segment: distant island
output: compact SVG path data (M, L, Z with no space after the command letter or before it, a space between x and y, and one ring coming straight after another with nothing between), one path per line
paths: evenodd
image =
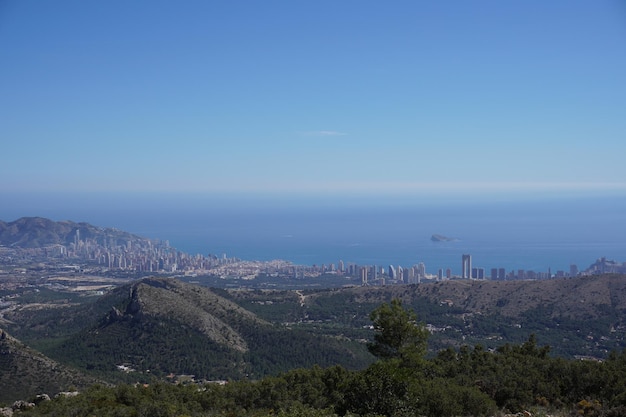
M449 242L458 241L458 239L456 238L447 237L439 234L433 234L431 237L431 241L436 242Z

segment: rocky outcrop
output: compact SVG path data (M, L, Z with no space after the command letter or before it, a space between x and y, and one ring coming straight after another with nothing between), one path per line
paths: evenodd
M12 408L13 411L23 411L31 409L35 407L35 403L29 402L22 400L18 400L13 403Z

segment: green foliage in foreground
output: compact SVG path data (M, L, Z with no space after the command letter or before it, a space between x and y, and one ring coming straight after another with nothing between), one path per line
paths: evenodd
M549 347L538 347L534 335L521 345L506 345L496 351L487 351L481 346L442 350L433 360L414 356L425 351L424 327L414 321L414 315L403 310L399 302L394 301L391 305L384 304L371 314L377 334L371 351L379 353L379 360L363 371L349 371L342 367L298 369L256 381L238 381L225 384L177 385L158 383L147 386L119 385L115 387L94 386L75 397L60 397L23 412L24 416L279 416L287 417L312 416L486 416L525 410L538 410L588 416L617 416L626 414L626 352L612 354L605 362L579 361L549 357Z

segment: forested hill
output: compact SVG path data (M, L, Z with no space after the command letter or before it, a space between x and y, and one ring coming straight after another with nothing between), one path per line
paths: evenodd
M361 343L349 343L331 336L299 329L290 329L280 324L270 323L210 289L172 279L148 278L118 288L99 303L109 300L114 303L108 312L97 317L90 316L93 309L75 312L80 318L73 319L88 324L73 334L64 335L61 344L44 346L44 354L105 378L115 378L119 373L115 366L123 366L134 370L138 378L140 374L162 377L172 374L192 374L198 379L214 380L254 378L298 367L315 365L326 366L341 364L350 368L360 368L370 363L372 359Z
M266 319L279 320L306 320L319 326L325 322L354 327L369 325L368 312L381 303L397 298L416 312L420 320L430 325L432 335L428 345L433 352L448 346L482 344L492 349L505 343L521 343L534 333L541 343L552 345L552 353L565 357L586 356L604 358L613 350L621 351L626 345L626 276L614 274L538 281L493 281L455 280L415 285L398 285L379 287L358 287L306 292L246 291L229 292L231 298Z
M74 389L80 389L98 382L95 378L90 377L63 365L31 349L9 335L6 331L0 330L0 401L9 401L21 398L27 398L39 394L46 393L55 394L59 392Z

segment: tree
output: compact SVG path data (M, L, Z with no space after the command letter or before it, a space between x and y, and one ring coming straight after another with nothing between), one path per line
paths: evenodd
M424 325L418 322L414 312L404 309L399 299L393 299L390 304L384 303L370 313L370 318L373 323L375 333L373 342L368 345L368 350L374 355L382 359L398 359L411 362L420 361L426 353L428 333Z

